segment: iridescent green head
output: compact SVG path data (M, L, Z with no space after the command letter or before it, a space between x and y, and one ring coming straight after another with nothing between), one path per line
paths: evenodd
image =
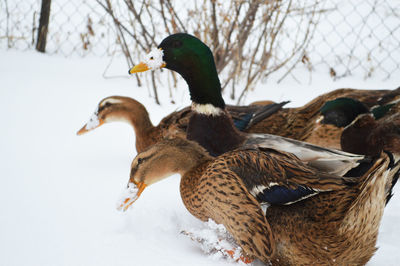
M178 33L169 36L162 41L158 48L162 49L163 53L163 59L168 69L178 72L186 81L189 86L192 101L199 104L212 104L216 107L224 108L225 106L221 93L221 87L216 68L213 55L209 47L197 38L191 35L184 33Z
M157 49L153 49L150 53L145 56L144 60L129 70L129 74L137 73L164 67L177 72L183 77L188 84L192 101L197 104L211 104L216 107L220 108L224 108L225 104L221 94L221 87L216 68L213 55L209 47L197 38L191 35L184 33L178 33L169 36L163 40Z
M368 108L364 104L357 100L349 98L342 98L338 98L334 100L326 102L320 111L324 118L323 117L322 124L332 124L338 127L344 127L350 124L353 120L357 118L358 115L369 112Z

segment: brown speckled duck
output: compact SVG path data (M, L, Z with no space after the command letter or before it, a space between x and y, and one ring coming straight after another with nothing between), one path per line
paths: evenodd
M147 147L160 141L163 136L171 134L177 134L181 136L185 136L188 123L192 112L190 106L174 112L163 118L157 126L153 125L146 109L141 103L132 98L121 96L111 96L105 98L100 101L96 109L89 122L82 127L76 134L80 135L84 134L99 127L105 123L120 121L129 123L134 129L136 136L136 148L138 152L144 151ZM267 118L267 117L280 110L287 102L275 103L271 102L263 105L237 106L228 105L227 110L232 117L235 127L241 130L249 130Z
M400 154L400 102L390 102L381 106L375 106L370 110L365 105L358 101L350 98L339 98L326 103L323 109L325 110L324 122L342 129L341 140L341 147L343 151L359 154L369 155L373 156L378 155L383 151L391 151L389 152Z
M223 224L242 249L242 260L248 262L255 258L274 265L365 265L376 250L375 246L380 222L393 179L399 171L400 165L389 152L373 160L364 157L364 161L341 176L323 173L316 169L305 164L294 155L272 149L238 149L213 158L197 143L178 137L163 140L136 156L132 163L129 184L137 187L121 207L126 210L137 198L146 187L175 173L181 174L180 192L184 204L191 214L203 221L210 218L219 224ZM269 205L265 214L260 205Z
M129 97L117 96L109 96L100 101L94 113L90 119L77 133L79 136L97 128L106 123L120 121L129 123L134 129L136 137L136 148L139 153L144 150L149 146L157 142L162 138L164 134L173 133L168 129L172 124L177 125L171 131L179 128L179 122L185 119L189 110L185 110L181 112L175 112L171 114L162 121L160 122L158 126L154 126L151 121L148 113L145 107L139 102ZM180 131L176 130L177 135ZM168 122L164 122L165 119Z

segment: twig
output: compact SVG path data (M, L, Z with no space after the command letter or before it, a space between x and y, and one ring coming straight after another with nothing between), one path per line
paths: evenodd
M166 0L166 2L165 2L168 8L172 13L177 20L180 25L181 28L183 32L189 32L186 29L186 28L175 11L170 1L171 0Z
M315 24L312 19L324 10L318 10L317 6L320 0L304 3L291 0L287 1L277 0L266 1L256 0L243 0L226 3L219 0L197 0L190 6L185 6L187 13L182 12L178 13L175 8L176 0L123 0L124 8L117 13L121 14L127 9L127 17L120 17L110 4L110 0L95 0L103 3L103 7L112 18L119 40L119 44L125 56L131 58L127 60L129 66L133 64L132 56L138 56L156 45L155 38L161 35L166 35L181 31L192 33L209 45L214 54L216 66L221 78L222 90L231 85L230 98L236 98L237 84L244 84L244 88L239 95L238 101L241 102L248 91L255 86L257 82L286 65L290 64L286 73L291 72L300 61L315 30ZM291 33L294 39L289 52L283 55L278 52L283 40L282 36L287 28L286 18L295 16L301 26L296 32ZM157 86L160 83L157 72L151 72L150 75L144 75L145 79L152 84L153 93L149 91L159 105ZM171 85L176 87L177 81L176 74L171 72L172 82L168 82L171 96L172 97ZM134 50L130 53L128 41L133 42Z
M164 24L165 30L169 36L171 33L171 32L168 26L166 16L165 18L164 5L164 0L160 0L160 4L161 10L160 8L160 13L162 17L162 20Z
M153 70L151 73L151 78L153 89L155 100L158 105L160 105L159 98L158 100L158 95L156 85L154 74Z

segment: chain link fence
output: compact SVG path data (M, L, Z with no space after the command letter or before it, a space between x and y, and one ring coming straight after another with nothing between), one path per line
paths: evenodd
M47 38L46 53L51 54L60 54L67 57L76 55L81 56L91 55L100 56L109 56L114 52L117 46L114 31L113 33L112 24L105 11L93 1L79 0L53 0L51 6L50 19ZM25 0L21 1L7 0L0 0L0 49L4 49L13 48L19 50L25 50L34 49L36 41L40 14L41 0Z
M367 78L375 75L387 79L400 75L400 1L382 0L355 0L351 1L339 0L330 1L326 0L321 0L321 13L313 36L302 59L302 63L310 70L324 68L335 79L351 75L357 75ZM84 56L88 55L107 56L122 55L115 27L109 15L94 0L52 0L49 27L46 50L47 54L60 54L66 56ZM25 50L34 49L37 35L37 30L40 13L41 0L0 0L0 49L12 49ZM285 32L288 41L294 38L290 32ZM285 52L284 46L281 53ZM119 10L122 14L125 10Z
M330 3L325 5L325 11L317 28L317 31L308 49L308 54L314 67L320 64L326 66L329 70L332 77L337 78L348 76L354 74L362 75L365 79L376 74L387 79L391 77L400 75L400 1L368 0L354 0L350 1L331 1L335 4Z

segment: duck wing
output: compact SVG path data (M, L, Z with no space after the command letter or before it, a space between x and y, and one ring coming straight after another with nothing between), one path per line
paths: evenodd
M190 106L184 108L177 111L173 112L165 117L161 120L158 126L166 131L172 129L170 128L175 128L182 131L182 132L186 132L190 117L191 117L192 113Z
M293 154L304 163L312 167L321 172L333 175L343 176L352 169L358 167L361 163L372 161L369 157L362 155L357 155L333 149L326 148L304 142L269 134L247 134L247 138L242 147L245 148L268 149L272 149L274 150Z
M262 204L283 204L288 205L302 200L322 192L344 189L356 182L357 178L349 178L320 172L316 169L307 165L294 155L292 154L271 149L262 149L243 149L230 152L222 156L228 168L241 178L248 191Z
M236 241L241 247L246 257L252 258L256 257L265 262L270 260L275 251L275 241L271 227L266 218L256 199L248 193L240 177L233 171L227 168L225 160L217 160L210 166L201 178L203 182L199 188L200 197L202 202L196 206L202 206L208 217L212 219L218 224L223 224Z
M260 105L238 106L227 105L226 108L233 120L234 124L240 131L244 131L249 128L263 120L269 117L278 111L282 109L283 106L290 102L285 100L284 102L265 105Z

